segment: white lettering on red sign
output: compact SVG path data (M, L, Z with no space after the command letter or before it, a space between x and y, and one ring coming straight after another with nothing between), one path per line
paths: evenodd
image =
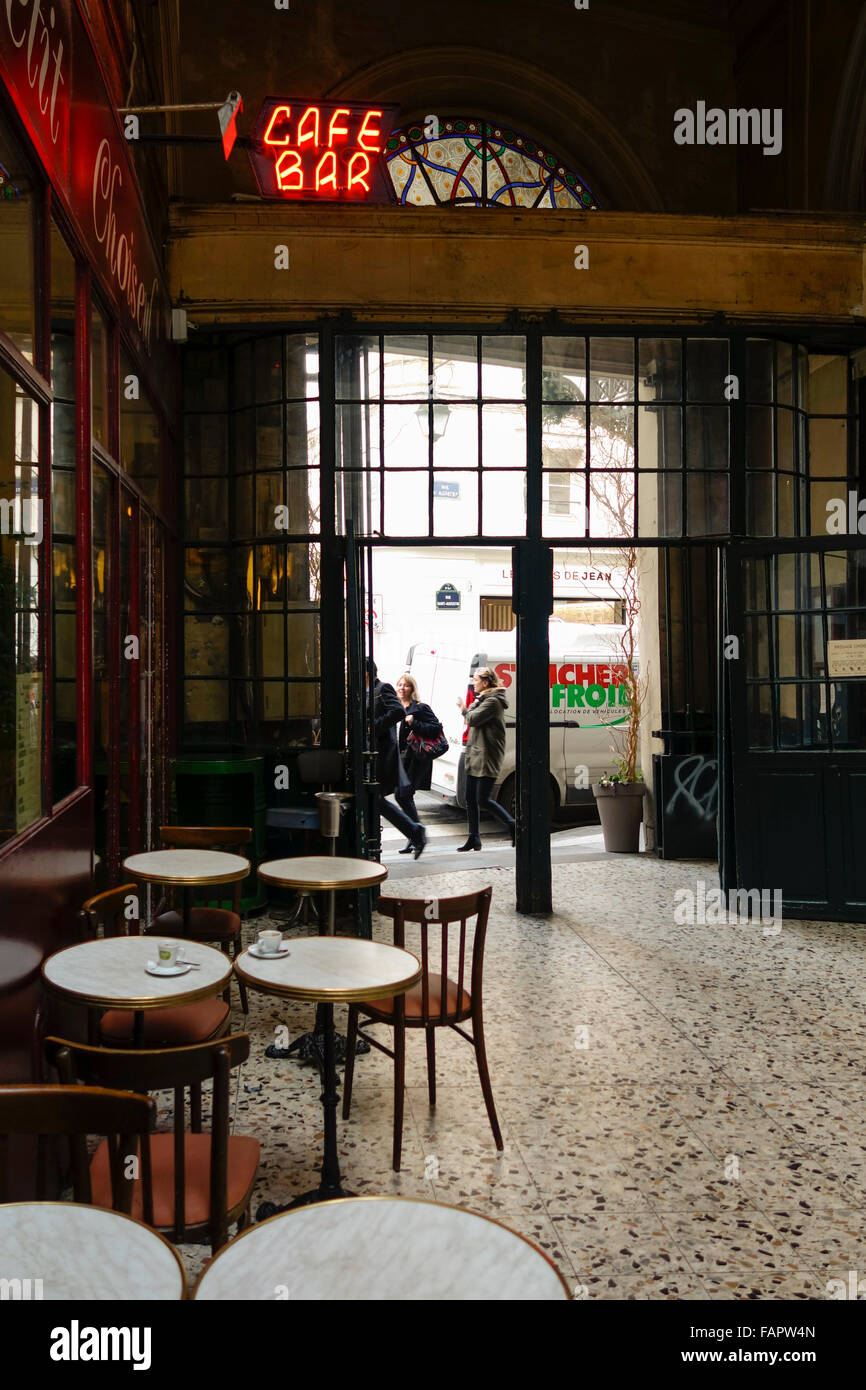
M120 164L113 161L108 138L100 143L95 162L93 182L93 225L97 241L103 247L112 281L125 303L149 350L151 340L153 309L159 290L158 280L154 278L149 297L141 279L134 255L135 232L118 234L115 206L116 190L124 185Z
M8 31L14 47L21 49L26 41L27 75L30 87L35 94L40 112L44 116L50 112L49 123L52 142L56 144L60 131L60 124L56 117L56 109L59 86L64 82L61 70L64 48L63 42L59 35L54 36L55 22L55 10L53 4L45 11L40 0L17 0L17 17L23 27L17 31L15 19L16 0L6 0L5 7ZM53 76L47 89L46 84L53 69Z

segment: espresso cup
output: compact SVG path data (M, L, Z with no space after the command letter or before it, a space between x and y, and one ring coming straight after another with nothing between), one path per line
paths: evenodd
M271 930L263 930L258 933L257 946L260 951L267 954L275 953L279 950L282 944L283 937L281 931Z
M177 965L180 948L180 942L163 941L158 944L158 962L161 967L171 967Z

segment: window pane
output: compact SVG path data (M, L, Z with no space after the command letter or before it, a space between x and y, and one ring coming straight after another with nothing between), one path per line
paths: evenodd
M107 344L108 336L105 322L100 312L94 308L91 315L90 333L91 351L91 424L92 438L106 450L111 449L108 437L107 374Z
M455 535L476 535L478 531L478 479L476 474L461 472L435 472L433 481L434 497L433 504L434 534L438 536Z
M441 335L433 337L433 396L437 399L477 399L479 392L477 353L477 341L474 336Z
M215 347L198 348L187 346L184 351L183 361L184 383L184 406L187 411L220 411L228 408L228 354L226 350Z
M688 468L725 469L729 466L729 412L726 406L686 406L686 463Z
M590 468L595 469L615 470L634 467L634 407L621 405L590 406Z
M809 472L812 477L831 477L844 478L847 474L847 423L845 419L809 419Z
M298 400L318 397L319 391L318 371L319 367L317 335L291 334L284 339L285 365L286 370L285 391L286 398L290 400Z
M228 540L228 481L215 479L189 479L185 484L185 528L188 539L214 542Z
M772 722L772 687L767 684L747 687L748 727L748 744L751 749L770 749L773 743Z
M641 537L655 537L664 538L677 537L682 534L682 478L680 473L654 473L641 471L639 475L638 511L639 533Z
M283 396L283 374L282 337L276 336L256 339L253 352L253 363L256 403L265 404L281 400Z
M634 384L634 341L630 338L591 338L590 343L590 399L599 402L633 401L635 397Z
M543 342L543 360L542 387L544 399L552 401L581 401L587 398L587 385L586 340L581 337L544 337Z
M341 335L336 338L336 398L340 400L363 399L378 399L380 383L380 361L378 337L366 337Z
M385 533L389 535L428 535L428 474L424 472L388 473L385 478Z
M222 615L188 615L184 618L185 672L188 677L223 677L230 675L229 638L229 627Z
M791 345L781 342L776 342L776 375L775 398L778 403L791 406L795 404L794 377L793 365L794 361L794 350Z
M682 465L682 414L679 406L643 406L638 409L638 464L641 469L680 469Z
M749 474L746 479L747 533L752 536L774 536L773 501L773 478L771 474Z
M51 409L52 433L53 750L53 796L55 803L74 790L78 783L76 763L78 741L76 660L77 642L77 570L75 486L75 261L53 223L51 229L51 373L54 401Z
M427 338L423 336L403 335L390 335L383 340L384 395L386 400L398 400L402 398L418 401L427 400L429 395L429 380Z
M456 469L477 468L479 460L479 418L477 406L468 404L446 405L433 404L429 409L429 415L418 417L429 429L429 416L433 421L434 440L433 455L434 467Z
M725 401L725 378L729 370L728 343L727 339L690 339L687 343L687 400L711 403Z
M542 460L544 469L581 469L585 468L586 452L586 405L558 404L544 404L542 411Z
M427 405L423 403L420 407L416 404L387 404L384 408L383 442L384 446L384 461L386 468L414 468L427 469L429 458L429 443L428 434L429 418Z
M33 223L34 217L33 190L26 166L5 132L0 131L0 248L0 326L10 337L23 356L32 362L35 319L33 251Z
M586 491L585 473L576 471L572 472L547 472L543 481L543 532L545 536L581 538L587 534Z
M846 357L809 354L807 367L808 371L808 402L801 402L808 410L810 414L845 414L848 409L848 397L847 384L848 366Z
M482 531L484 535L506 535L523 536L526 532L525 472L503 472L494 475L489 474L483 478L482 511Z
M671 338L663 339L646 338L639 341L639 361L638 370L640 400L676 401L682 398L682 353L680 340Z
M769 408L747 407L746 418L746 467L750 469L773 469L773 411Z
M146 397L137 370L125 352L120 352L120 464L139 485L147 498L156 507L159 503L160 461L160 432L157 418Z
M728 475L694 474L687 477L687 533L691 536L725 534L729 529L728 498Z
M746 674L749 679L767 679L771 676L769 652L769 619L765 616L745 618Z
M185 470L188 475L226 475L228 468L228 416L220 414L187 414L185 420Z
M526 414L524 406L510 405L485 405L482 409L482 464L486 469L499 468L526 468L527 458L526 429ZM505 534L511 534L510 528L506 528Z
M830 688L833 744L838 748L866 748L866 682L858 680L847 680L843 682L831 683Z
M749 339L746 344L746 399L751 403L770 403L773 399L773 379L774 345L771 340Z
M42 534L42 516L38 493L38 409L5 372L0 371L0 500L3 504L0 531L0 841L8 839L40 818L43 812L42 743L43 686L39 663L38 568L39 544Z
M521 400L525 398L525 337L490 336L481 338L482 364L482 394L484 398Z
M594 537L626 538L634 535L635 476L633 472L590 472L590 534Z

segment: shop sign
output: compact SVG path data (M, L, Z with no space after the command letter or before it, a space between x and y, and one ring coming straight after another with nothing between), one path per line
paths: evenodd
M436 611L451 610L459 610L461 606L461 595L454 585L449 583L445 583L437 590L436 597Z
M866 676L866 639L850 639L848 640L828 640L827 645L827 660L828 674L829 678L862 677Z
M0 0L0 72L55 190L66 203L91 258L125 325L131 328L140 346L150 355L157 340L168 338L169 303L158 261L142 211L127 144L103 82L101 70L79 12L71 0Z
M434 498L460 500L460 483L451 481L434 481L433 490Z
M320 201L362 202L372 204L393 203L395 195L382 155L384 143L397 123L397 105L339 104L292 98L266 98L251 131L250 160L262 196L268 198Z

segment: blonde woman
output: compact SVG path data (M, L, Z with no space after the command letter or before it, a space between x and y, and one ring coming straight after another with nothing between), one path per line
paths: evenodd
M430 790L432 776L432 761L428 758L418 758L407 741L410 733L414 732L422 738L435 738L442 733L442 727L430 706L420 702L417 682L411 674L405 673L396 682L395 687L397 696L405 712L403 721L399 727L399 748L408 784L399 787L395 792L395 799L412 821L420 823L414 799L416 790ZM407 854L413 851L413 845L411 840L399 853Z
M505 748L505 713L507 706L507 696L496 674L488 667L478 668L473 677L475 700L467 707L461 697L457 703L469 728L469 738L464 751L464 765L466 776L466 795L469 837L458 853L481 849L480 814L486 812L498 818L510 832L512 846L515 842L515 822L505 809L491 798L490 794L502 767Z

